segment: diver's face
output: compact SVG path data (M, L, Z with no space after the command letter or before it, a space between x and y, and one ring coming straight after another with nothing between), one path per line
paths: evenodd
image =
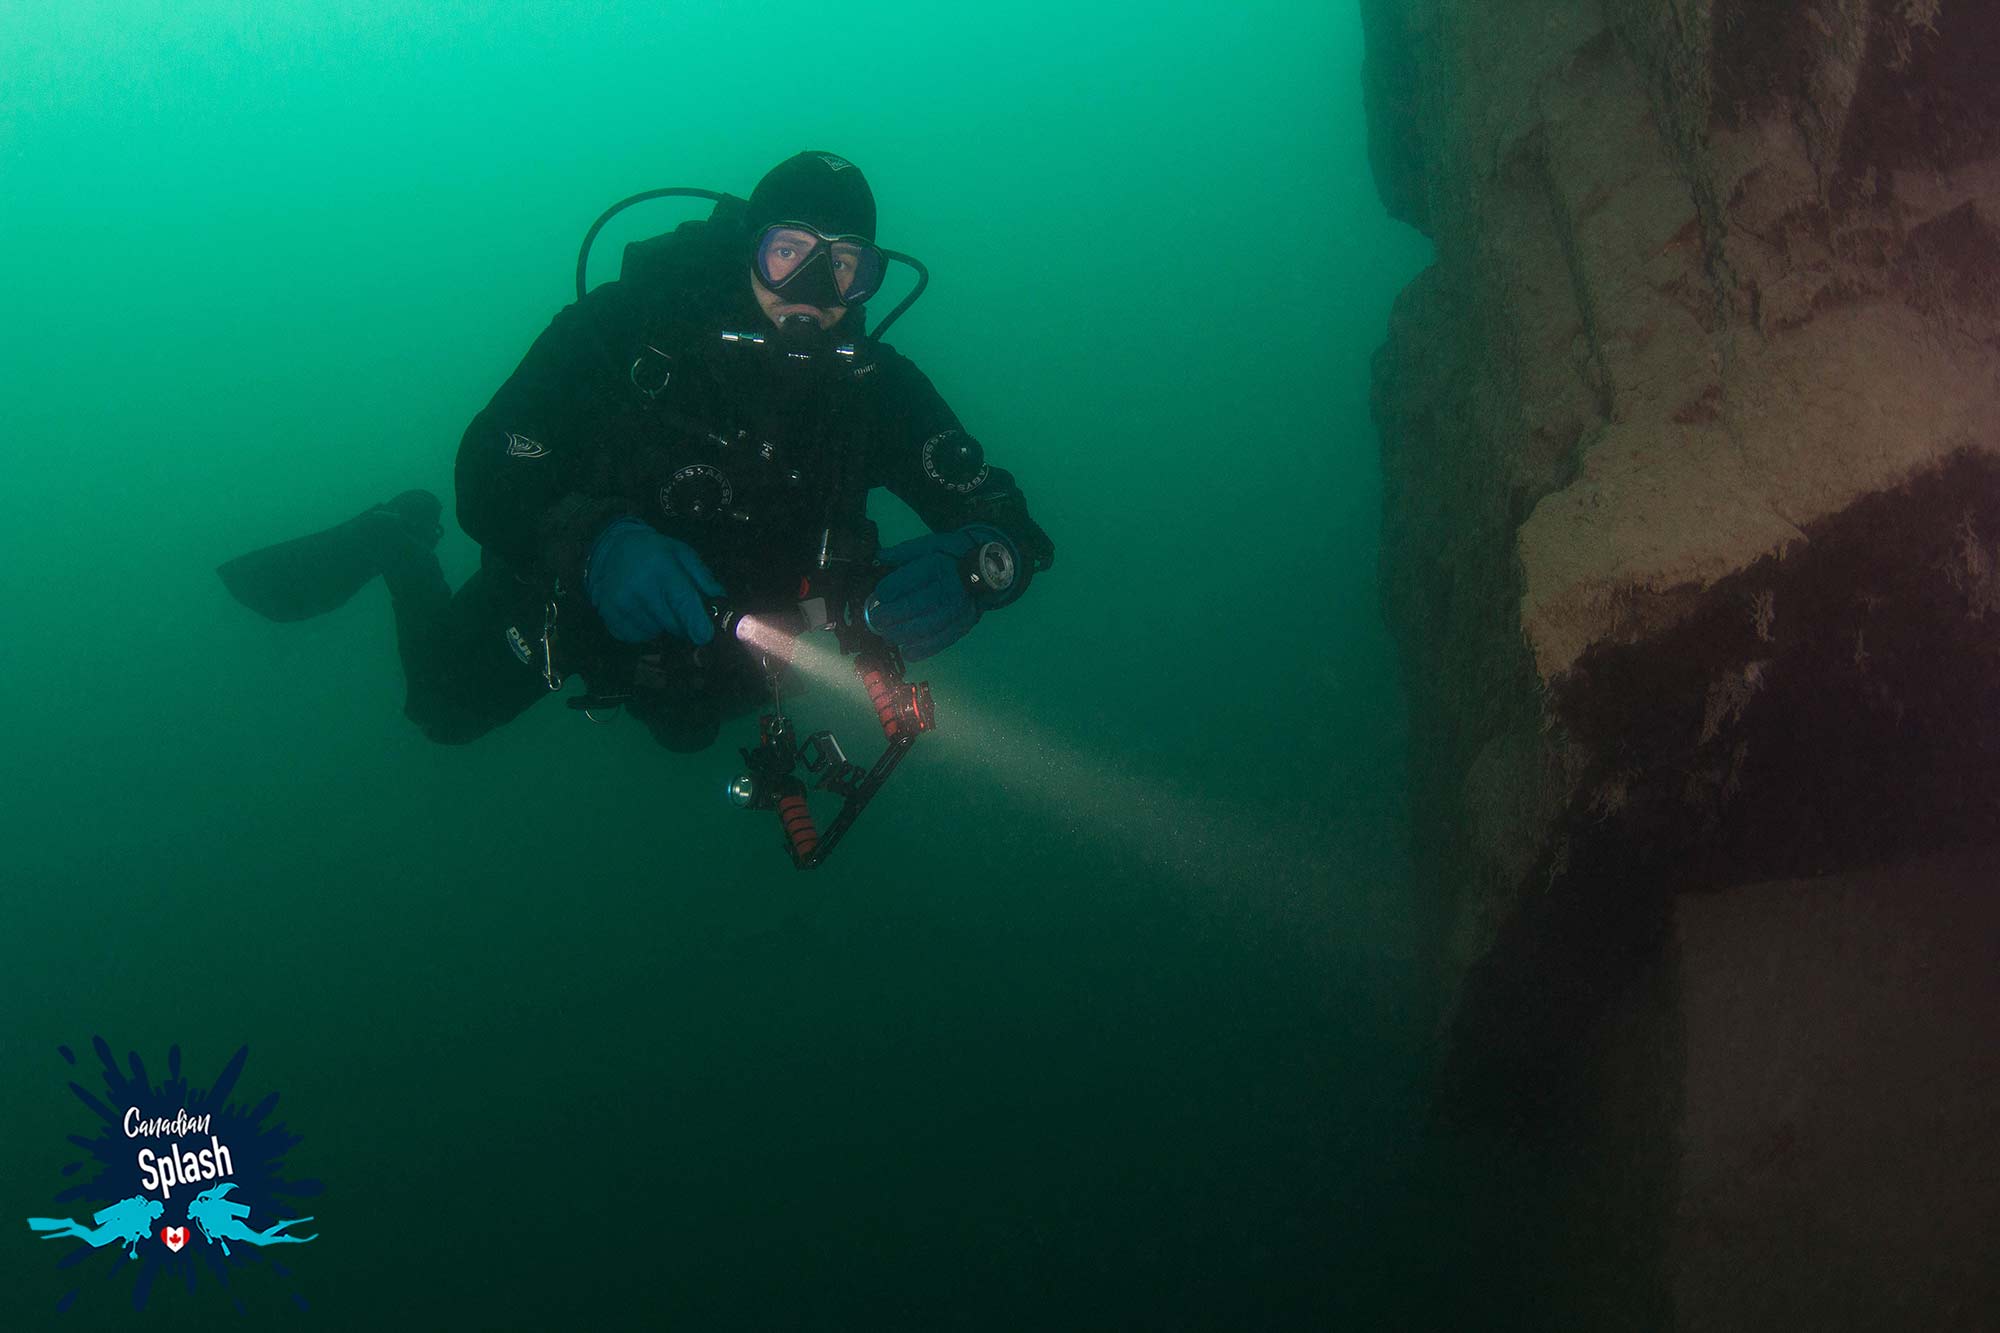
M814 319L823 330L830 329L841 321L847 312L846 306L829 309L786 301L778 294L773 292L753 273L750 278L755 294L760 306L775 328L783 319L791 315L804 314Z

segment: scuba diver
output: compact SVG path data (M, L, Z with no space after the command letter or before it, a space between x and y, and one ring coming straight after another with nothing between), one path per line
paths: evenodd
M164 1203L141 1195L121 1200L93 1214L94 1227L86 1227L70 1218L27 1218L30 1229L43 1233L42 1239L79 1238L95 1249L116 1242L126 1248L128 1258L137 1259L137 1246L153 1233L153 1227L164 1212Z
M623 705L673 751L701 751L716 740L722 720L769 701L783 665L720 641L746 612L840 633L843 650L880 668L869 688L894 742L886 690L902 691L901 666L941 652L990 611L1013 603L1054 557L1009 472L993 465L925 375L879 338L922 292L928 276L915 260L876 245L876 201L860 169L835 154L795 154L765 175L747 200L697 189L654 190L613 205L589 231L577 267L578 301L562 310L462 436L455 471L458 523L481 547L480 569L453 594L435 557L441 504L426 491L409 491L336 527L227 561L217 572L236 599L273 620L298 620L333 610L378 576L390 591L406 685L406 713L433 741L469 743L580 674L586 711ZM712 214L626 248L619 278L585 292L590 241L620 208L665 194L712 198ZM932 533L883 550L866 507L878 486L908 504ZM891 260L917 269L917 287L870 331L866 303L881 291ZM902 703L914 730L929 694Z
M206 1242L220 1245L225 1257L230 1254L229 1244L231 1240L259 1247L275 1244L306 1243L317 1238L318 1232L308 1236L284 1235L289 1227L313 1221L311 1216L282 1220L260 1231L250 1226L246 1220L252 1209L249 1205L231 1200L227 1196L237 1187L233 1181L200 1192L187 1206L187 1215L199 1226Z

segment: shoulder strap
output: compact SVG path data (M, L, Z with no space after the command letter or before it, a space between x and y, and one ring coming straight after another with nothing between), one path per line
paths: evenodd
M649 296L667 294L699 284L713 273L715 252L732 244L740 232L746 202L726 194L716 205L708 218L683 222L672 231L626 245L621 264L620 281L643 291Z

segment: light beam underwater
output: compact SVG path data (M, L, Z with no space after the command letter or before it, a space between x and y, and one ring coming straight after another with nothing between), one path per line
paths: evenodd
M1282 825L1245 808L1217 811L1212 800L1181 795L1142 775L1113 768L1014 713L1000 718L970 702L948 701L944 722L926 746L992 775L1007 793L1036 799L1073 833L1101 845L1114 846L1184 880L1210 886L1253 879L1273 895L1309 876L1323 874L1324 839L1303 825ZM745 616L737 637L816 683L839 690L860 688L851 663L812 633L794 637L783 629Z

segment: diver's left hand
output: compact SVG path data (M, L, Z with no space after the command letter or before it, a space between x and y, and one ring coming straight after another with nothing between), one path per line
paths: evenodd
M975 625L981 613L961 575L961 562L980 542L972 528L920 537L879 551L878 559L893 568L879 582L863 613L866 625L900 650L905 660L913 662L932 656L958 640Z

